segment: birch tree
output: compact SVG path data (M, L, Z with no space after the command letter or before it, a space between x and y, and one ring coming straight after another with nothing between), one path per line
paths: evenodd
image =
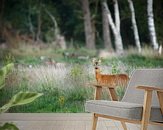
M56 19L48 9L44 6L43 6L45 11L51 19L53 23L54 27L53 32L54 30L54 38L56 39L59 34L60 36L60 32Z
M89 1L87 0L81 0L83 13L84 15L84 25L85 31L86 43L86 47L89 49L95 49L95 39L94 35L95 31L94 33L91 22L91 18L89 6Z
M115 25L117 29L118 33L120 30L120 19L119 12L118 1L117 0L113 0L114 4L114 9L115 21Z
M37 28L36 39L36 43L39 43L41 40L41 36L42 22L42 10L41 1L39 4L37 15Z
M134 33L135 43L137 47L139 52L141 52L141 47L139 37L137 25L135 17L135 12L133 2L132 0L128 0L129 6L131 13L131 19Z
M120 19L119 14L118 1L116 0L114 0L114 11L115 15L114 13L115 18L115 22L114 24L113 19L112 17L109 9L107 5L106 1L103 0L103 6L107 12L107 15L110 26L114 35L115 41L116 52L120 54L123 53L123 47L122 40L120 32Z
M109 22L108 19L106 10L103 8L103 5L102 8L102 21L103 31L103 35L104 47L110 51L112 51L113 50L112 45L110 34ZM101 4L102 5L102 1Z
M153 0L147 0L147 10L148 22L148 26L150 38L151 43L155 51L156 50L157 50L159 46L158 45L156 34L154 22L153 6Z

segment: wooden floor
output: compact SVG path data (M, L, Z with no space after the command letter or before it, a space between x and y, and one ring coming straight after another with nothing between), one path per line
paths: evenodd
M59 113L61 114L53 113L5 113L0 115L0 124L4 123L5 122L11 122L17 125L20 130L91 130L91 123L92 115L87 113ZM123 130L120 123L115 121L99 118L99 120L97 130Z

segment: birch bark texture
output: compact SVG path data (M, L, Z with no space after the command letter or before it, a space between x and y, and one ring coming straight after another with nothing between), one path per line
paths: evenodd
M115 22L114 24L113 19L112 17L109 9L107 5L107 2L106 1L102 1L104 2L102 3L105 10L106 10L109 23L110 26L114 35L115 41L115 45L116 51L118 54L122 54L123 52L123 45L121 36L120 31L120 19L119 14L118 1L116 0L114 0L114 11L115 15L114 13L115 18Z
M119 10L118 1L117 0L113 0L114 4L114 10L115 20L115 24L118 32L120 32L120 19Z
M48 9L44 7L45 12L46 12L51 19L53 23L54 29L53 28L54 32L54 37L56 40L57 35L60 35L60 32L56 19Z
M94 33L91 22L91 18L89 6L89 1L87 0L81 0L83 13L84 15L84 23L85 33L86 43L86 47L89 49L95 49L95 42Z
M132 25L133 29L132 27L134 34L135 42L137 49L138 47L138 51L140 54L141 50L141 47L139 35L137 25L135 16L135 12L134 5L132 0L128 0L129 6L131 13L131 17Z
M152 45L154 50L158 50L159 46L158 45L156 34L154 22L153 6L153 0L147 0L147 10L148 24L149 33L150 37L150 41Z
M102 20L103 32L103 36L104 46L109 52L113 51L113 49L111 39L110 32L109 23L106 10L103 8L102 3L101 1L102 15Z
M42 16L41 7L39 7L39 9L37 17L37 24L38 22L37 28L36 41L36 43L39 43L41 40L40 41L41 33L42 20Z

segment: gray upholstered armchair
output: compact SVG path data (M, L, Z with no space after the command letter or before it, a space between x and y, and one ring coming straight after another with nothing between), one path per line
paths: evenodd
M97 120L98 122L98 117L102 117L120 121L124 129L125 130L127 130L127 127L125 123L128 123L141 124L141 130L147 130L149 124L155 125L159 125L159 130L163 130L163 69L139 69L134 71L129 82L126 92L121 102L117 101L114 88L108 88L110 91L113 101L100 100L102 85L98 85L94 84L96 90L95 93L95 100L93 100L87 101L85 106L86 110L87 111L93 113L93 119L92 130L96 130Z

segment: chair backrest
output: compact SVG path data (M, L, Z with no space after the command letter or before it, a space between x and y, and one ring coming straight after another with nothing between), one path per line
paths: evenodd
M163 68L159 68L161 69L139 69L134 71L131 77L125 94L122 100L123 101L127 102L143 104L144 98L144 91L139 89L136 89L136 87L141 85L150 86L156 87L163 88ZM153 95L152 104L152 106L159 106L158 97L157 99L156 91Z

